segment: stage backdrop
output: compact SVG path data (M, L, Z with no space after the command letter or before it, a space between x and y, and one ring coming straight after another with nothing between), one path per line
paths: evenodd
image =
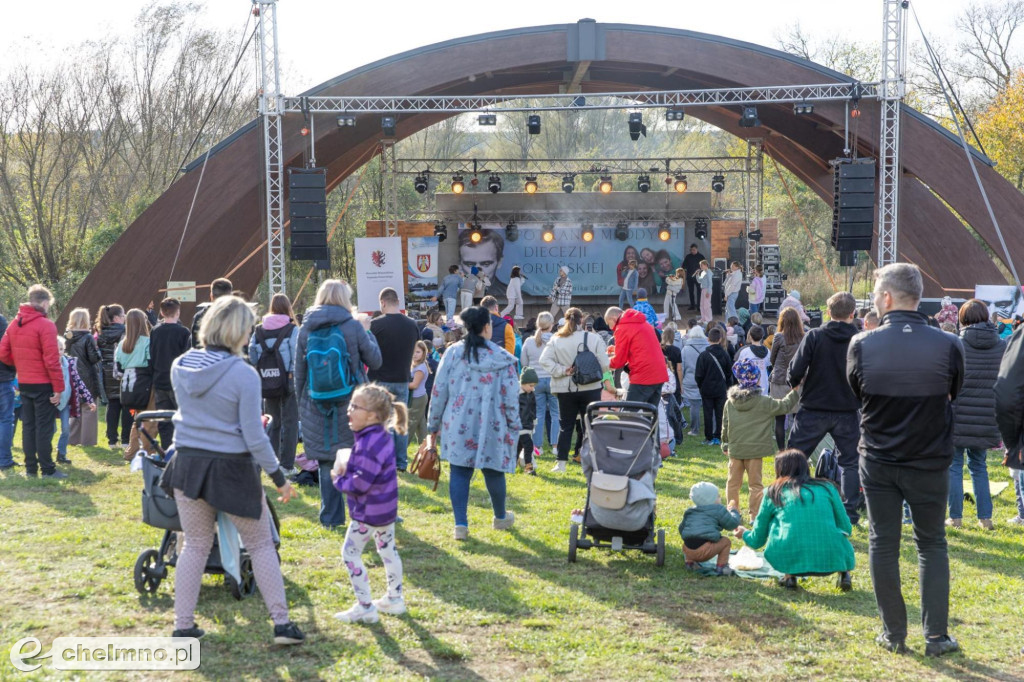
M475 264L492 279L491 292L500 292L503 296L512 266L519 265L526 279L522 290L528 295L545 296L549 293L561 265L569 266L574 295L619 295L626 261L632 257L640 264L640 285L653 296L664 292L664 277L680 266L687 245L682 223L671 223L671 238L665 242L658 239L658 222L633 222L629 229L629 238L625 241L618 241L614 235L615 224L594 223L594 241L583 242L579 223L553 223L555 238L551 243L542 240L543 223L519 223L517 241L506 241L504 227L499 224L483 224L485 238L475 246L467 240L468 232L464 223L459 224L459 263L466 272ZM706 241L702 252L707 256Z
M437 265L439 240L435 235L426 237L408 237L407 242L407 269L408 295L410 302L426 301L437 296L439 280L438 269Z
M399 237L382 237L378 238L355 238L354 251L357 273L357 305L359 312L373 312L379 310L379 292L388 286L396 290L401 308L405 309L405 294L403 282L402 241Z
M1016 315L1024 315L1024 298L1021 291L1014 285L980 285L976 285L975 297L988 305L990 317L994 312L999 314L1000 319L1009 321Z

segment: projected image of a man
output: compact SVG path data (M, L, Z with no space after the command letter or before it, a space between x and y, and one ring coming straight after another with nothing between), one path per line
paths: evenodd
M487 294L505 298L506 284L498 281L497 272L502 264L505 244L503 236L497 231L488 229L481 230L481 240L475 243L471 241L472 231L463 229L459 231L458 241L460 266L464 274L469 273L472 267L477 267L490 283L486 291Z

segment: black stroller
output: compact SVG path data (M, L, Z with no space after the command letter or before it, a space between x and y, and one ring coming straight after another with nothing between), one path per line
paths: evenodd
M665 529L655 530L655 504L654 482L661 461L657 446L658 415L657 408L647 403L624 402L594 402L587 407L585 422L585 437L581 453L581 461L587 484L587 499L581 523L572 522L570 526L568 561L576 562L577 549L606 548L614 551L633 550L656 555L656 566L663 566L665 558Z
M183 536L176 504L159 486L159 479L167 463L174 454L164 452L154 438L143 429L145 422L167 422L173 417L175 411L145 411L136 415L135 420L140 438L146 439L156 454L144 456L142 460L142 472L144 480L142 495L142 510L143 522L152 527L164 529L163 538L158 549L149 548L140 552L134 568L134 583L138 592L143 595L155 593L162 581L168 577L168 568L176 565ZM236 581L222 566L219 542L216 537L203 573L210 575L223 575L225 584L235 599L240 600L253 595L257 590L251 559L240 542L238 562L240 580ZM275 547L280 547L280 523L274 507L268 498L267 503L271 514Z

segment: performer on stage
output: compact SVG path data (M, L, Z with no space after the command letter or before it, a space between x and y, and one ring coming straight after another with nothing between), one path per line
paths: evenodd
M524 319L523 314L523 306L522 285L526 278L521 275L521 270L519 266L514 266L511 271L510 275L510 279L506 289L507 305L500 313L501 318L507 315L514 309L514 319L519 320Z
M674 275L670 275L666 277L666 289L664 301L664 314L667 320L682 319L677 303L676 298L681 291L683 282L686 277L685 269L677 268Z
M688 287L689 297L689 310L696 310L695 294L698 289L697 275L700 270L700 263L705 260L705 256L699 252L698 244L694 243L690 247L690 253L685 256L682 265L686 272L686 279Z
M713 321L712 304L712 296L713 278L710 266L707 260L701 260L699 263L699 270L696 276L696 280L700 287L700 323L705 324Z
M623 277L619 300L619 307L626 309L632 308L639 285L639 276L637 270L637 264L636 260L630 260L627 266L628 268Z
M551 292L548 297L552 304L550 311L553 316L557 316L562 311L568 310L571 305L572 291L573 287L572 282L568 275L570 271L566 265L562 265L559 269L559 277L554 284Z

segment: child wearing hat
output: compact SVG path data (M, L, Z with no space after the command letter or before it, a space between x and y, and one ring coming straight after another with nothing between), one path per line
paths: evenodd
M519 411L521 426L517 448L517 460L522 457L523 463L523 472L529 475L536 475L533 461L534 447L532 437L535 426L536 416L536 401L535 390L539 380L537 372L532 367L524 367L521 374L519 400Z
M648 322L657 330L659 329L659 323L657 315L653 307L648 300L648 293L646 289L641 287L637 289L637 299L633 306L633 309L645 315Z
M789 413L799 401L799 391L795 387L784 399L774 399L762 393L760 384L761 370L752 359L742 359L734 364L732 370L738 384L729 389L722 419L722 450L729 458L729 469L726 488L727 501L731 507L739 508L739 495L744 475L748 477L750 518L756 517L763 499L762 468L762 458L773 456L777 450L774 435L775 417Z
M690 490L690 498L694 506L686 510L682 521L679 526L679 531L684 543L684 554L687 568L696 569L697 564L717 556L716 575L731 575L734 571L727 565L731 549L731 539L722 536L722 530L735 530L742 520L735 507L726 508L721 502L719 492L716 486L709 482L700 482L693 485Z

